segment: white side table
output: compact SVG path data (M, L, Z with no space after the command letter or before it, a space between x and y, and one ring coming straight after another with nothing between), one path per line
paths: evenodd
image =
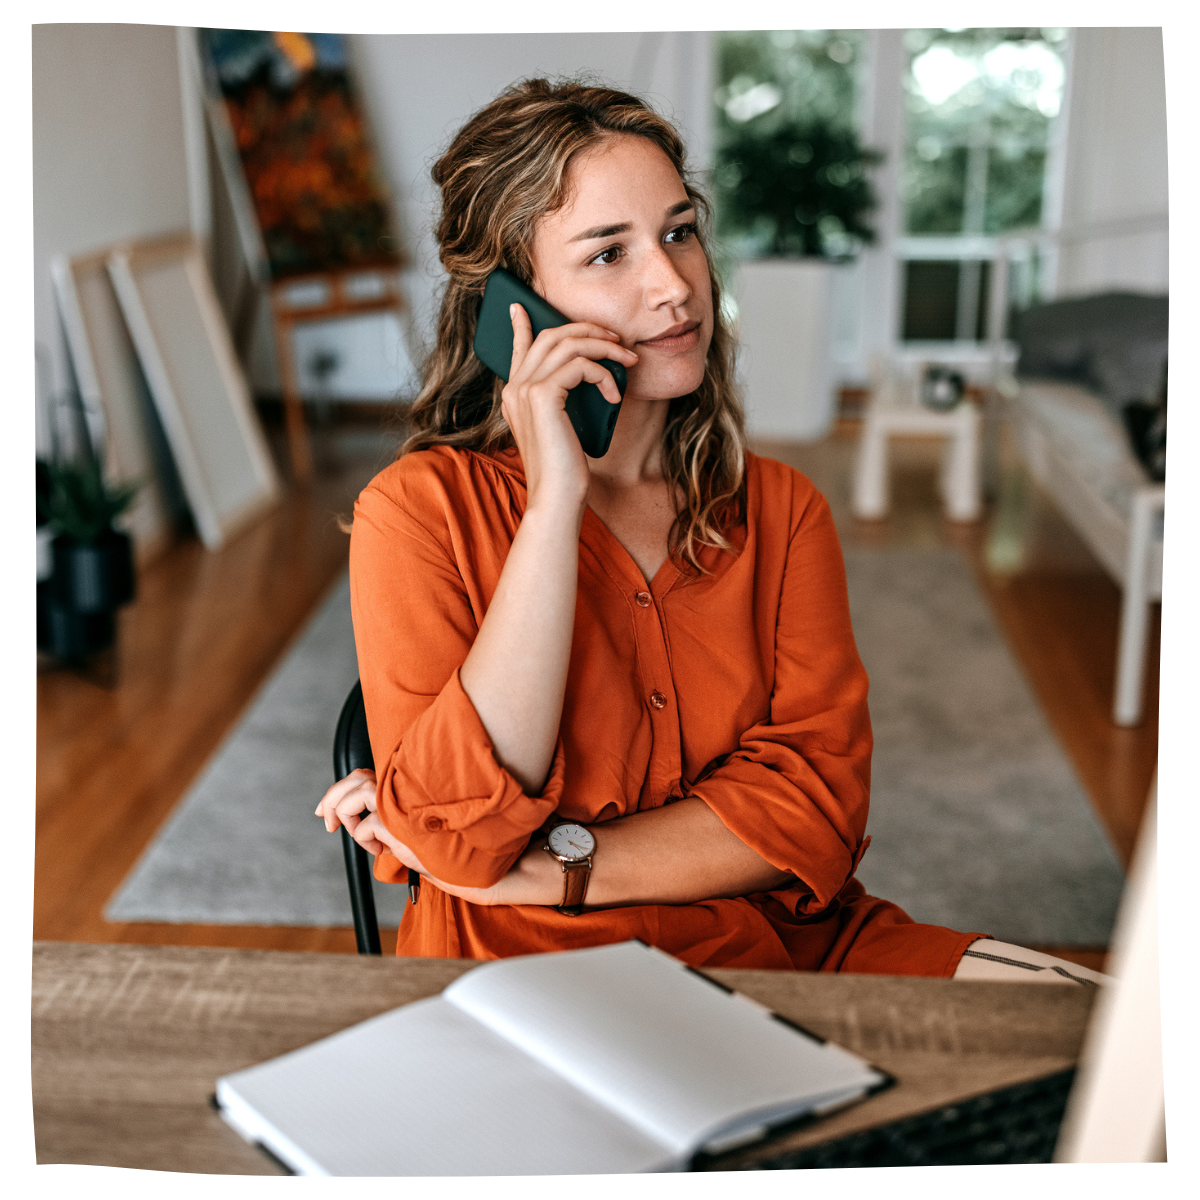
M888 440L893 435L938 435L947 438L940 475L940 489L947 517L955 521L975 521L981 516L980 443L980 413L974 402L965 398L952 410L945 412L934 411L907 397L893 399L894 389L885 388L872 399L867 410L856 462L852 494L852 512L862 519L877 519L886 516L889 507L888 482Z

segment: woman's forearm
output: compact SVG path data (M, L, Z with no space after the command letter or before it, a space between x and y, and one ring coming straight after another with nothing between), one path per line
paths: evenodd
M685 904L770 890L795 881L792 875L773 866L729 830L702 800L690 797L660 808L589 826L596 842L585 907L618 907L642 904ZM561 865L541 847L543 839L536 837L509 874L491 892L484 902L508 904L556 904L561 902L563 886Z
M587 896L588 906L607 907L649 903L693 903L701 900L744 895L786 885L795 878L769 863L728 829L702 799L692 798L590 827L597 842Z
M540 795L549 771L560 724L574 623L578 570L578 543L590 482L587 460L564 406L570 391L585 380L597 386L612 403L622 399L611 374L598 363L609 356L631 369L638 361L637 353L622 346L616 333L590 322L575 322L543 330L535 339L531 321L521 304L513 303L509 312L513 333L511 369L502 394L501 411L511 431L525 471L528 503L484 621L460 672L461 682L490 736L497 757L530 795Z
M498 760L519 782L528 795L539 795L549 772L560 725L574 624L578 570L578 543L584 505L567 503L530 508L524 515L509 552L495 594L460 673L461 681L493 743Z

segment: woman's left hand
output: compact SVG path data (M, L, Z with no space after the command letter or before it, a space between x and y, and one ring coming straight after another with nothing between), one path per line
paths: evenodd
M540 838L534 840L504 877L490 887L482 888L455 885L442 880L428 872L411 848L402 843L384 826L377 813L371 812L359 821L352 834L356 842L374 856L385 850L407 867L416 871L440 890L472 904L487 905L551 905L560 902L562 893L561 872L549 855L542 850Z
M333 832L343 825L358 844L374 856L386 850L407 866L424 874L425 870L411 850L392 835L377 817L377 777L372 769L358 768L329 788L315 810L315 815L323 817L327 832Z
M377 781L375 772L368 768L358 768L331 786L323 796L315 811L315 815L323 817L327 832L335 832L339 826L345 826L352 836L363 812L375 812Z
M504 877L487 889L455 885L439 879L428 872L415 853L386 828L376 812L376 776L372 770L358 769L332 786L317 807L315 814L324 818L327 831L332 832L343 825L358 844L374 857L385 851L443 891L471 903L484 905L555 904L562 899L561 869L543 850L540 836L536 837Z

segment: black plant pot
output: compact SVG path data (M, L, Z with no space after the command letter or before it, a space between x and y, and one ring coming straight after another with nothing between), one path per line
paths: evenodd
M38 585L38 646L65 663L80 663L114 644L116 628L115 611L134 597L134 577L131 539L125 534L109 529L94 542L84 543L62 534L53 541L53 575Z
M79 663L114 644L116 626L114 613L110 611L83 614L56 602L48 584L39 588L38 621L38 646L63 663Z
M53 542L54 570L52 581L53 607L69 610L81 616L110 615L134 596L134 577L131 539L126 534L109 529L93 543L83 543L62 534Z

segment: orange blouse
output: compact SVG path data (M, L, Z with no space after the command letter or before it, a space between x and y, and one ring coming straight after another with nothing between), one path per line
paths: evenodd
M492 597L526 504L520 456L513 450L492 456L440 446L405 456L381 472L357 499L350 554L353 621L377 777L380 820L437 876L470 886L489 886L505 874L552 812L590 825L692 795L702 798L733 833L797 882L776 891L685 905L651 905L592 910L571 918L548 906L473 906L427 883L399 929L398 954L486 959L640 938L694 965L950 975L975 935L915 923L895 905L868 896L852 874L865 850L872 745L865 676L850 625L843 560L827 504L807 478L781 463L747 454L747 520L731 537L736 553L703 549L704 576L687 575L669 557L649 585L628 553L590 509L585 511L580 540L577 608L563 715L551 773L540 796L529 796L502 766L458 675ZM377 880L402 883L405 868L386 852L374 864Z

